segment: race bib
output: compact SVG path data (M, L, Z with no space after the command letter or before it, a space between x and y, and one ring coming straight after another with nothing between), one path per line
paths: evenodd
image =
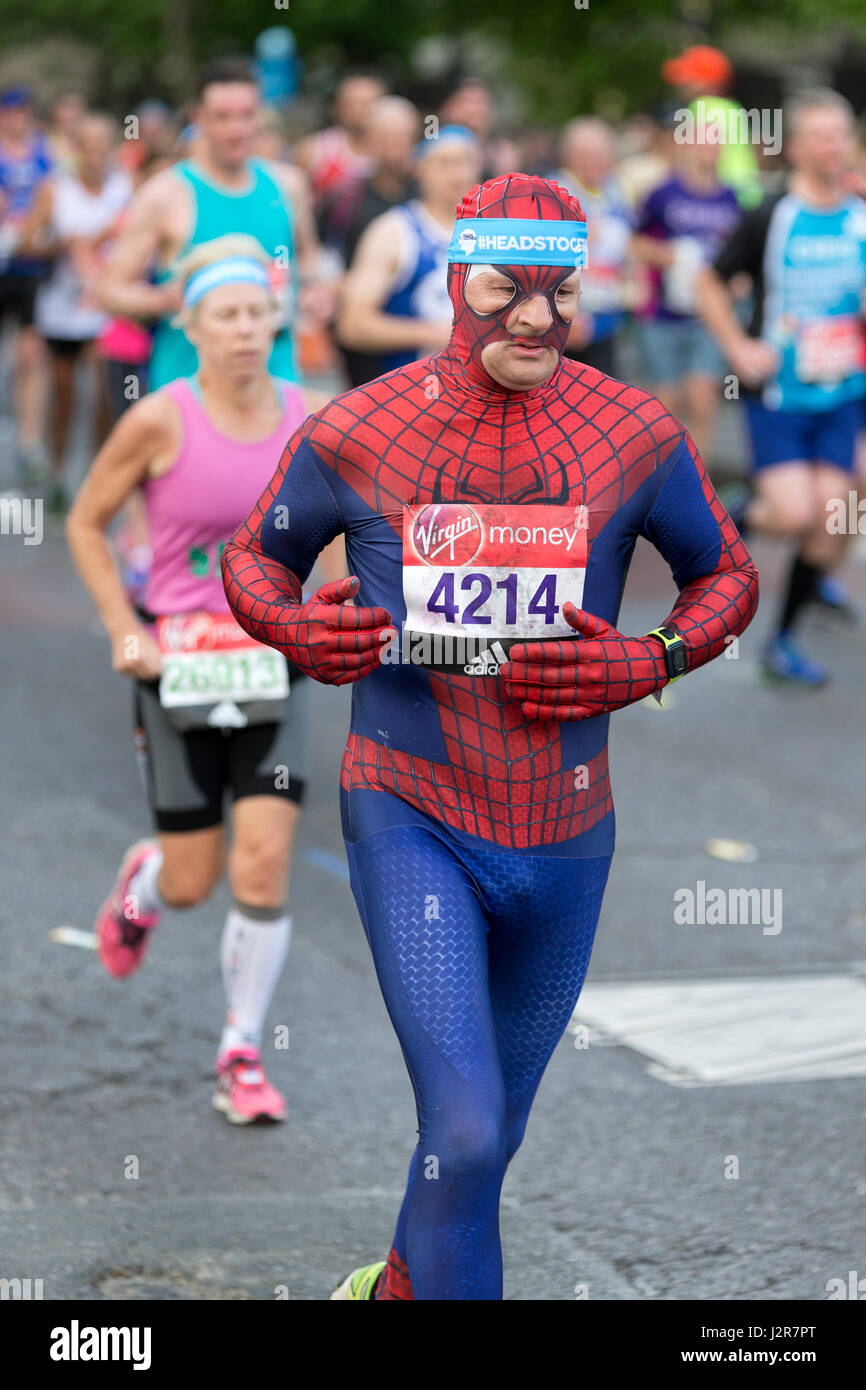
M693 315L696 309L695 287L697 276L706 259L701 243L692 237L679 237L669 243L674 253L673 264L662 273L663 295L665 307L672 312L681 315Z
M587 559L588 516L585 506L432 503L405 505L403 521L403 592L406 608L405 647L419 651L419 664L472 675L495 674L513 642L576 636L562 615L562 606L567 600L581 607Z
M163 657L158 696L163 709L177 713L172 722L179 727L224 726L237 727L279 719L279 703L289 694L288 667L283 655L249 637L230 616L198 612L157 619L157 639Z
M826 382L843 380L864 370L864 326L857 315L838 315L830 317L800 321L797 328L795 355L795 370L797 378L803 382Z

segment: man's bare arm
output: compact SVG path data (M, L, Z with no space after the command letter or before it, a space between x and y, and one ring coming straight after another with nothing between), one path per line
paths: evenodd
M668 269L673 265L674 253L670 243L641 233L635 233L630 240L629 249L630 254L640 262L658 269Z
M167 261L173 250L170 237L171 216L177 217L178 199L184 197L177 175L166 169L144 184L134 199L127 225L116 241L99 288L100 306L110 313L126 317L147 319L162 317L175 312L180 306L179 288L172 282L159 286L151 285L146 277L149 269L155 260Z
M772 374L778 363L777 354L770 344L746 334L736 316L731 295L726 283L712 267L707 266L700 271L695 282L696 303L701 317L727 357L734 371L748 385L755 385Z
M285 194L292 208L296 261L300 285L298 308L302 314L314 323L325 324L334 317L337 281L323 269L323 256L314 218L312 192L309 180L303 171L291 164L282 163L271 166L274 177Z
M287 196L293 211L293 220L296 258L301 279L314 276L318 270L320 245L316 231L312 205L312 195L309 180L302 170L288 163L273 163L270 167L273 176Z
M372 353L402 349L429 350L444 345L450 332L450 324L436 324L426 320L389 314L382 311L399 266L399 233L391 213L386 212L372 222L363 235L341 289L341 302L336 328L338 340L348 348Z

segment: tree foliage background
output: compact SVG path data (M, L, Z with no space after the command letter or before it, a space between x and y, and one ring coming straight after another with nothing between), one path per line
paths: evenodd
M0 68L5 74L18 51L43 45L48 53L70 55L51 62L50 85L55 89L79 80L73 54L90 53L87 83L92 97L117 109L150 93L180 102L188 93L190 73L198 62L228 52L250 52L257 33L275 24L288 24L296 37L308 87L328 86L334 70L349 64L383 63L396 85L415 95L436 85L436 73L419 71L417 56L422 41L439 40L450 52L447 78L484 63L514 90L527 117L540 122L559 120L563 111L593 105L626 111L645 108L660 97L659 67L664 58L688 43L706 41L767 54L799 54L866 44L866 0L835 0L831 10L819 0L473 0L310 0L73 0L35 0L26 8L19 0L0 0L0 27L5 39Z

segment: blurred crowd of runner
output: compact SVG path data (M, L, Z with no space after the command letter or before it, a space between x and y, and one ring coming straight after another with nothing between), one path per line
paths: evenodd
M730 95L736 75L721 51L699 45L663 65L667 105L613 125L576 104L558 129L499 130L496 92L480 77L463 79L433 112L423 111L372 71L349 71L336 80L330 125L290 141L286 113L262 105L251 65L233 58L206 67L182 112L153 99L125 116L91 110L79 92L65 92L44 112L32 91L17 86L0 91L0 315L6 335L16 436L6 480L62 518L71 500L67 473L71 422L85 409L94 453L126 407L148 391L195 371L195 353L176 321L186 257L211 240L237 233L255 236L269 257L282 308L270 369L282 378L311 382L333 394L443 347L450 333L451 309L446 290L446 252L456 204L477 180L514 169L555 178L580 199L589 224L589 262L565 353L615 377L637 379L683 420L710 468L715 468L719 403L768 381L773 365L755 336L756 273L744 251L754 216L784 194L791 172L829 190L829 204L866 192L866 159L854 112L840 96L819 90L798 143L760 137ZM737 520L794 539L822 521L826 492L778 470L761 474L767 431L751 406L748 413L759 501L750 494L736 498ZM826 543L802 585L840 612L851 612L832 574L845 547ZM132 579L146 576L148 542L139 507L127 507L121 545ZM739 232L741 261L725 276L732 318L725 319L704 273ZM825 674L787 655L776 662L778 676L819 684ZM842 398L863 401L852 368ZM850 473L842 452L824 461ZM707 133L712 122L729 127L727 137ZM684 111L699 117L684 137Z

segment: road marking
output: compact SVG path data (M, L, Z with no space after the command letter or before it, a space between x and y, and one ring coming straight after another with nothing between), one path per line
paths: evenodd
M96 936L92 933L85 932L71 926L62 925L50 931L49 935L51 940L57 943L75 946L85 949L95 950L97 946Z
M756 862L760 856L756 847L748 842L727 838L713 837L705 841L704 847L707 854L717 859L728 862L749 863Z
M676 1086L739 1085L771 1081L841 1078L866 1075L866 981L848 973L730 980L665 981L628 984L600 984L584 989L573 1020L601 1033L601 1039L626 1045L650 1059L649 1074Z
M313 864L339 879L347 883L351 880L346 862L339 857L327 851L313 848L304 851L302 856L305 861Z

